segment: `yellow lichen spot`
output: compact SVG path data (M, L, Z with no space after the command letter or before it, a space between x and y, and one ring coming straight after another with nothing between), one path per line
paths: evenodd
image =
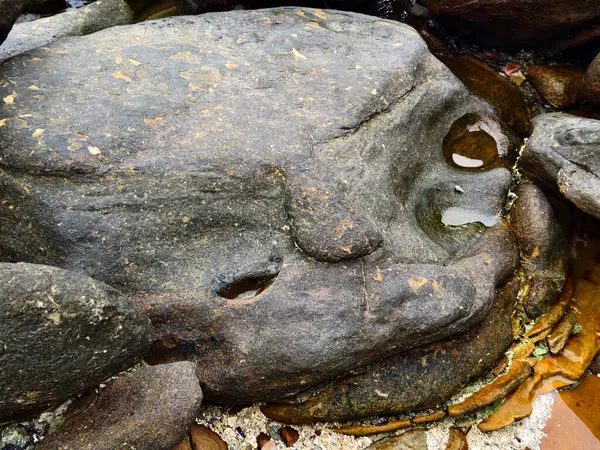
M344 89L347 91L351 91L353 88L353 86L349 86Z
M1 119L0 122L0 127L2 127L6 125L7 119L5 118L6 119Z
M314 28L320 28L320 26L318 22L314 21L311 21L307 23L307 26Z
M142 63L137 61L133 59L128 59L129 64L131 64L131 65L136 67L141 65Z
M182 220L183 220L183 223L188 223L190 220L190 218L186 216L184 216Z
M266 24L271 24L272 22L270 17L265 17L264 19Z
M59 313L58 312L54 312L54 313L48 315L48 317L56 326L60 325L61 319L61 317Z
M195 92L199 90L199 87L193 83L191 81L187 86L190 91Z
M115 59L115 63L117 64L121 64L123 62L123 58L119 56L118 55Z
M236 44L239 45L240 45L244 42L243 39L239 38L236 40Z
M226 68L229 69L234 69L238 68L238 64L231 63L227 63L229 64L226 64Z
M101 153L100 149L98 147L92 146L88 146L88 149L89 153L95 156L100 155Z
M303 12L305 11L299 10L296 13L298 16L306 18L307 17L305 13Z
M131 82L131 79L127 76L120 72L116 72L112 74L115 79L121 79L127 82Z
M292 48L292 52L296 59L307 59L307 57L302 54L297 50L294 48Z
M376 267L376 275L373 276L373 280L378 281L382 281L383 278L382 273L379 267Z
M12 93L12 94L7 96L3 98L4 103L7 105L13 105L14 103L15 97L16 99L17 94L14 90Z
M153 127L157 126L159 124L166 119L160 117L154 118L146 118L145 116L144 121L148 126Z
M27 88L34 91L37 91L41 89L35 85L32 85Z
M313 15L322 20L327 20L326 13L320 9L316 9L312 11L312 13Z
M37 128L32 135L32 137L36 138L42 136L45 131L45 129Z
M533 251L531 257L533 258L537 258L540 254L539 248L540 247L536 246Z
M190 52L178 52L178 53L171 55L168 57L169 59L180 60L185 61L189 63L196 63L198 62L196 56L194 55Z
M30 60L33 62L41 61L41 59L37 57L35 57Z
M408 284L412 291L416 294L418 294L420 289L421 288L425 285L429 283L429 280L425 278L421 277L422 278L414 279L410 279L408 280Z

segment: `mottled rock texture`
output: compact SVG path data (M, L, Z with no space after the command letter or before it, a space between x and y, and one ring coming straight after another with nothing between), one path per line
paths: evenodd
M135 302L103 283L74 272L40 265L0 263L0 394L0 422L34 417L43 410L54 406L136 363L144 356L150 345L150 325L148 319Z
M149 314L156 331L149 362L197 359L205 393L212 401L245 403L293 393L395 353L468 331L489 313L496 289L516 267L518 253L508 229L500 246L485 228L497 225L512 175L500 161L482 168L462 168L444 159L442 145L454 122L467 114L486 115L488 127L494 110L474 97L429 51L414 29L402 24L356 14L294 8L173 18L107 30L87 36L67 39L12 59L0 67L2 107L0 205L0 260L34 262L78 269L135 297Z
M563 114L554 113L541 115L535 118L533 122L533 131L521 159L521 165L528 176L542 186L555 192L559 192L581 210L596 217L600 217L600 121Z
M122 376L103 389L93 405L79 414L70 417L53 433L36 448L43 450L111 450L125 448L152 450L172 450L186 435L193 423L202 401L202 393L197 375L197 366L190 362L178 362L169 364L143 368Z
M513 221L519 244L523 274L529 286L524 306L525 310L530 317L535 318L541 315L554 303L564 284L570 260L571 210L568 203L546 195L539 187L529 182L523 182L516 190L517 198L513 212Z

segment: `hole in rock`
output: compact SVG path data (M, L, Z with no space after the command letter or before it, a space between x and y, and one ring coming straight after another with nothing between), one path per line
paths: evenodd
M269 275L248 275L226 284L218 290L218 295L221 297L232 300L241 300L254 298L267 290L272 284L278 274L271 274Z
M474 170L485 170L505 163L509 164L515 158L518 145L516 137L492 118L475 114L466 114L455 121L443 141L443 151L445 159L452 165L461 169Z

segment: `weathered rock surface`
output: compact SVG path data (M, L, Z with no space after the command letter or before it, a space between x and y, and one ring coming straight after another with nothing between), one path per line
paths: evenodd
M569 243L571 219L571 212L568 204L547 197L541 189L532 183L526 182L519 185L516 192L517 196L513 213L513 221L519 245L521 258L521 266L529 284L529 294L526 298L523 306L530 317L535 318L544 313L554 302L561 291L565 281L570 259L570 247Z
M586 71L584 77L584 81L582 95L585 99L593 103L600 104L600 52L592 62Z
M521 166L528 176L542 186L553 191L558 191L584 212L600 218L600 121L563 114L552 114L540 115L533 120L533 131L520 161Z
M509 157L507 142L484 131L500 127L490 107L477 99L432 55L413 28L369 16L307 9L281 8L168 19L113 29L61 42L11 59L0 68L0 77L11 82L1 87L0 143L3 170L0 181L1 209L0 259L39 262L83 271L137 298L150 315L157 332L149 362L198 359L206 394L212 401L247 403L298 391L400 351L468 331L488 314L497 288L517 265L517 246L507 235L501 245L488 245L487 227L495 230L512 175L502 160ZM485 138L488 147L496 145L497 155L486 162L462 158L467 167L444 158L443 145L448 132L466 126L458 139ZM484 117L472 132L462 118Z
M86 6L49 17L15 25L4 43L0 48L0 62L3 62L14 56L36 48L45 46L61 38L69 36L77 36L89 34L107 28L132 23L134 14L124 0L98 0Z
M0 263L0 372L0 422L34 417L38 413L126 369L141 359L150 346L150 323L137 304L103 283L73 272L39 265Z
M112 450L122 448L131 448L149 450L172 450L186 435L195 418L202 401L202 393L197 375L197 366L190 362L178 362L169 364L143 368L119 378L102 390L96 402L90 408L79 414L68 418L56 431L35 448L42 450Z
M423 0L424 4L448 27L454 31L469 35L481 43L510 50L518 50L522 48L531 48L567 33L577 31L600 22L600 7L596 0L483 0L475 2L471 0Z
M512 330L510 320L511 310L518 293L518 284L510 283L499 293L495 306L479 327L464 336L409 351L374 364L364 373L350 376L325 388L318 393L301 396L295 400L268 403L260 409L268 418L286 423L309 423L327 421L342 421L359 419L377 415L402 413L434 407L446 401L470 381L483 375L493 366L509 347L512 342Z
M0 44L1 46L15 23L27 1L28 0L0 0Z
M529 66L527 69L527 76L543 98L552 105L558 108L565 108L570 106L577 102L582 88L584 71L578 67L560 66Z

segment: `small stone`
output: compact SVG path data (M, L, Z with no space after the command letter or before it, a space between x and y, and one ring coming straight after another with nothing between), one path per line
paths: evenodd
M527 70L527 76L543 98L552 105L558 108L565 108L572 105L577 102L582 86L584 71L576 67L552 66L530 66Z
M173 450L194 450L191 445L190 441L189 436L186 436L177 446L172 449Z
M202 401L202 393L197 375L197 365L191 362L177 362L162 365L143 368L118 378L101 392L95 404L80 414L69 417L59 428L38 446L39 450L113 450L119 448L132 448L148 450L171 450L185 438L188 430L195 418ZM212 447L220 450L228 447Z
M260 433L257 437L257 443L258 449L263 449L271 439L271 438L268 434L264 433Z
M367 450L428 450L426 430L411 430L397 437L387 438L372 444Z
M203 450L227 450L228 446L219 435L206 426L197 425L193 425L190 431L190 438L194 449Z
M468 450L469 446L468 447L468 443L465 433L460 429L455 427L451 427L448 441L446 445L445 450Z
M292 427L288 426L283 426L280 430L280 435L287 447L291 447L298 441L300 436L298 431Z

